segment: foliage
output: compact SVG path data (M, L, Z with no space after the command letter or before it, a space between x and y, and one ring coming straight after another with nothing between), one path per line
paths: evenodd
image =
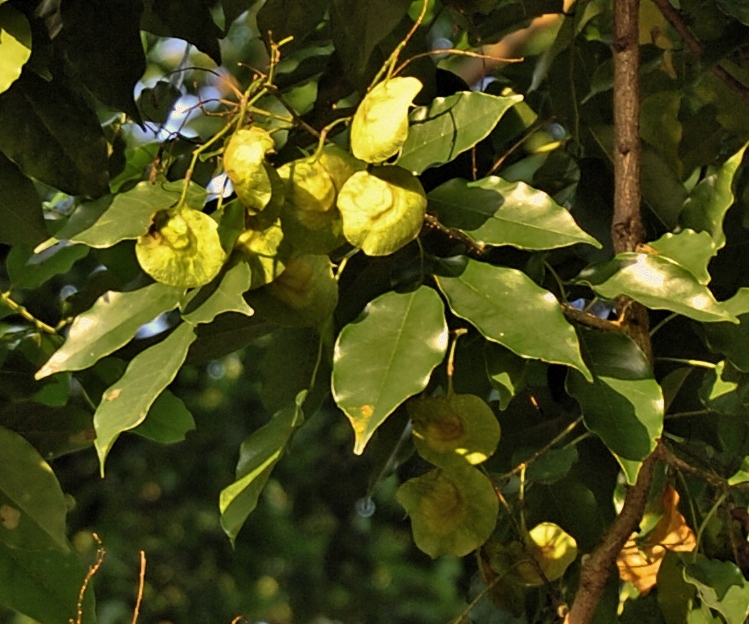
M740 0L641 2L640 15L643 245L613 253L610 163L616 148L612 114L612 2L579 0L565 13L561 1L433 0L343 0L40 2L0 1L0 241L4 258L0 320L0 602L45 624L96 621L93 588L78 596L86 571L65 532L69 504L60 485L68 453L98 455L100 474L127 482L110 463L137 435L162 444L183 441L197 424L184 401L191 391L184 378L243 349L264 362L233 385L253 387L265 406L240 445L233 435L190 460L198 465L240 454L235 476L215 485L216 522L235 546L267 503L276 478L315 484L313 496L296 491L299 508L332 488L349 516L357 503L361 526L401 505L410 518L415 546L434 558L471 556L475 572L462 617L469 621L554 621L575 599L582 558L605 536L627 484L635 484L651 452L659 459L645 515L620 558L625 588L600 602L598 621L628 621L647 611L653 620L740 623L747 617L749 444L747 178L742 164L748 136L747 6ZM523 62L501 65L485 91L472 90L454 73L489 60L474 51L551 12L545 40ZM349 467L316 484L314 463L344 446ZM648 309L652 352L628 332L630 308ZM658 564L641 575L630 570L633 553L657 553ZM234 432L246 422L236 408L212 425ZM433 621L443 613L413 615L403 604L403 621ZM451 36L451 52L440 60L435 41ZM353 616L331 600L326 617ZM382 613L357 613L358 621L388 621ZM344 423L347 439L328 439ZM305 582L325 582L308 571Z

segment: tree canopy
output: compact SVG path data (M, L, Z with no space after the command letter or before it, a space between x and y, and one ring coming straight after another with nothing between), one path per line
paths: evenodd
M329 494L365 534L379 523L410 526L409 545L449 567L419 586L447 582L454 622L638 622L743 624L749 614L749 184L743 161L749 135L749 5L743 0L86 0L0 1L0 415L0 604L45 624L92 624L97 618L96 579L107 542L71 540L67 526L78 486L70 457L97 458L99 487L136 480L119 453L137 436L176 449L196 428L195 410L210 415L215 444L171 468L174 481L195 479L218 458L237 458L235 476L208 488L227 546L242 543L244 529L272 498L274 483L297 479L290 505L301 517ZM378 612L377 598L354 614L329 602L316 615L366 622L395 621ZM445 610L420 606L401 612L402 621L440 622ZM328 533L327 562L335 540L355 542L344 523ZM285 623L315 616L283 612L267 619ZM343 458L316 473L315 462ZM373 566L386 550L366 553Z

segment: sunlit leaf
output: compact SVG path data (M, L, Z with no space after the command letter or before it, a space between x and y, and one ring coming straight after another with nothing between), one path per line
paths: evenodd
M515 571L525 585L540 586L549 581L555 581L562 577L567 569L577 557L577 544L573 537L568 534L556 524L549 522L544 522L531 529L525 540L525 551L535 562L520 560ZM544 576L539 573L538 568L543 572Z
M122 377L105 391L94 416L94 424L97 435L95 443L102 475L106 458L114 443L121 433L135 427L144 421L150 408L158 396L173 380L185 360L189 346L195 339L194 327L188 323L182 323L163 340L145 350L132 359Z
M564 364L575 368L588 377L590 373L581 357L577 338L574 329L565 319L560 306L554 295L535 284L527 275L515 269L494 266L468 259L465 265L455 276L436 276L437 283L447 298L451 309L456 315L469 321L488 339L504 346L524 358L540 359L547 362Z
M488 136L504 113L517 103L523 99L523 95L497 96L477 91L475 92L464 91L445 97L438 97L430 105L417 108L410 115L411 126L408 131L408 138L403 146L401 155L397 161L398 165L416 174L420 174L427 168L449 162Z
M8 4L0 7L0 92L7 90L12 83L19 78L23 67L31 55L31 30L28 20L22 12Z
M262 229L249 229L242 232L237 239L237 248L241 250L245 259L251 269L251 289L255 289L270 283L283 273L289 259L288 245L284 245L285 233L281 226L281 221L277 219Z
M702 285L707 285L711 279L708 270L708 264L717 251L716 245L708 232L704 231L698 233L693 230L686 228L676 234L667 233L657 240L649 243L647 245L657 253L670 259L688 270L697 280Z
M479 396L464 394L453 394L445 396L415 398L407 404L409 415L413 423L413 438L416 449L423 458L439 467L449 467L456 463L479 464L489 458L495 451L500 438L500 427L497 419L489 406Z
M343 218L343 233L351 244L361 248L368 255L375 256L388 255L398 250L417 236L421 228L427 205L425 193L418 179L407 171L399 167L386 165L355 173L349 178L339 193L337 204Z
M453 466L449 470L437 469L403 483L396 492L396 497L411 519L414 541L419 548L434 558L446 554L462 557L481 546L490 536L496 524L499 502L491 482L476 468L467 464Z
M297 396L294 404L280 410L274 414L269 422L246 438L241 445L239 461L236 470L235 481L221 491L219 502L222 527L233 543L239 531L249 515L255 509L260 494L274 466L281 456L294 430L301 425L304 419L302 405L306 396L306 391L302 391Z
M377 84L364 98L357 109L351 124L351 150L355 157L370 163L381 163L397 153L405 143L408 133L408 114L411 103L422 87L422 83L414 77L395 77Z
M463 231L479 244L496 245L510 245L523 249L552 249L580 243L601 247L600 243L581 229L568 211L558 204L548 195L521 182L509 182L494 175L474 182L454 178L428 193L429 209L436 212L441 224Z
M89 310L75 318L69 330L66 341L37 373L35 378L40 379L60 371L81 370L89 367L103 357L112 353L128 342L141 326L153 320L163 313L176 308L185 290L156 283L134 291L126 292L116 292L110 291L101 296Z
M599 295L607 299L613 299L619 296L627 296L652 309L665 309L704 322L731 321L737 320L722 305L717 302L708 288L701 284L691 272L669 258L655 254L639 253L620 253L611 261L594 265L585 269L577 276L576 281L589 284Z
M403 294L389 292L371 301L357 320L342 329L336 342L332 378L332 390L334 399L350 420L355 434L355 453L360 454L379 425L404 401L426 387L432 371L443 359L446 351L448 334L443 305L437 293L428 287L423 286L412 292Z
M273 190L269 174L266 168L265 157L268 152L274 149L275 143L273 139L266 130L254 126L249 128L243 128L233 134L224 151L224 168L233 185L239 199L247 206L255 211L263 210L269 203Z

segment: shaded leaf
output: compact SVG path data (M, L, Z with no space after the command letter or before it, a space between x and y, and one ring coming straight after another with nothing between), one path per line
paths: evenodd
M746 376L735 370L731 365L727 365L724 360L716 364L714 369L706 371L699 391L699 395L702 402L709 410L722 414L734 415L745 414L747 410L744 404L749 403L749 387Z
M562 247L578 243L584 243L600 248L600 244L577 225L570 213L542 191L533 188L522 182L510 182L495 176L491 176L471 183L461 179L453 179L431 191L428 196L430 210L435 211L442 225L463 231L480 245L510 245L523 249L541 250Z
M371 301L357 320L342 329L336 342L332 378L332 390L334 399L350 420L355 434L355 453L360 455L376 429L404 400L426 388L432 370L444 359L448 337L443 305L437 293L423 286L412 292L404 294L389 292Z
M302 43L305 37L314 31L319 23L324 17L331 0L267 0L258 12L257 19L258 28L262 37L267 40L270 35L272 41L277 43L289 37L294 37L293 45L297 46Z
M514 396L525 387L526 360L498 344L491 342L487 342L484 351L486 371L492 385L497 391L499 395L499 410L505 410Z
M59 243L35 255L29 245L17 245L11 248L7 258L7 270L13 287L19 289L36 289L54 276L67 273L78 260L88 255L90 249L83 246Z
M418 175L428 168L452 161L461 153L469 149L488 136L497 123L507 110L523 99L522 95L497 96L481 92L463 91L447 97L438 97L430 105L417 108L410 115L411 124L397 164L402 167Z
M187 432L196 429L194 418L181 399L167 390L159 395L149 409L146 419L131 431L149 439L163 444L174 443L184 440Z
M0 93L8 89L20 76L23 67L30 57L32 44L31 29L27 17L13 6L6 4L0 8Z
M589 284L597 294L607 299L613 299L622 295L627 296L652 309L666 309L702 322L735 321L734 317L720 304L714 298L711 292L688 270L667 257L654 254L636 253L620 253L611 261L590 266L582 271L577 277L575 281Z
M540 359L547 362L565 364L582 372L587 378L591 375L581 357L577 337L573 328L565 319L560 306L554 295L535 284L527 275L515 269L493 266L468 259L462 272L452 277L435 276L438 285L447 298L451 309L459 317L469 321L488 339L504 346L524 358Z
M212 19L211 8L214 3L209 0L183 0L176 2L169 0L147 0L146 5L146 11L141 25L142 29L161 36L180 38L194 45L201 51L207 54L217 65L221 65L221 53L218 40L222 33Z
M137 290L128 292L118 292L110 291L101 296L89 310L75 318L70 328L66 341L36 374L37 379L62 371L82 370L89 367L103 357L112 353L130 341L140 327L176 307L184 293L183 289L179 289L156 283Z
M32 181L23 174L16 164L10 160L0 151L0 190L3 200L0 204L0 243L13 244L25 243L32 244L38 243L48 237L43 214L41 200Z
M739 319L739 324L725 322L704 324L702 328L705 334L707 345L712 351L724 354L727 359L738 369L743 372L749 372L749 288L740 288L734 296L722 303L724 308Z
M531 481L546 484L552 484L566 476L572 467L578 460L579 456L575 446L570 446L557 449L550 449L526 466L525 478ZM535 450L526 448L515 452L512 459L512 465L518 465L534 455Z
M446 554L462 557L481 546L490 536L494 528L499 507L499 502L491 482L479 470L468 464L456 465L449 470L435 469L421 476L406 481L397 490L396 497L411 519L414 541L419 548L434 558Z
M716 0L716 6L725 14L735 18L745 25L749 25L749 2L746 0Z
M743 624L749 614L749 585L738 567L730 561L708 560L700 558L695 562L690 564L686 567L684 575L687 582L695 586L702 603L722 615L728 624Z
M303 423L304 417L302 410L302 405L306 396L306 391L301 391L297 396L294 404L278 411L272 416L270 421L245 439L240 448L240 455L236 470L235 481L221 491L219 502L222 527L233 544L239 531L249 515L255 509L260 494L274 466L283 453L295 429Z
M185 360L189 346L195 340L194 327L188 323L182 323L169 334L165 339L143 351L131 360L123 376L105 391L94 416L94 424L97 434L95 444L103 476L105 459L118 436L124 431L130 430L144 421L150 408L158 396L173 380Z
M655 148L666 160L671 168L681 177L682 167L678 153L683 133L682 125L678 118L682 95L680 91L660 91L644 98L641 104L640 123L640 134L641 138Z
M6 91L0 95L0 150L26 174L69 194L99 197L108 191L107 144L97 117L79 97L58 81L47 82L32 72L26 72Z
M227 312L236 312L249 316L253 315L253 311L244 300L243 295L250 288L251 274L249 264L240 261L226 271L220 278L215 285L211 284L204 287L183 305L183 319L193 324L212 322L217 315Z
M174 85L170 82L165 80L160 80L152 87L146 87L141 90L137 103L144 120L162 124L166 123L173 108L175 103L182 95L181 91Z
M717 251L715 244L709 233L704 231L698 233L693 230L686 228L676 234L667 233L657 240L648 243L648 247L654 249L657 253L670 259L688 270L697 280L702 285L707 285L711 279L708 270L708 264Z

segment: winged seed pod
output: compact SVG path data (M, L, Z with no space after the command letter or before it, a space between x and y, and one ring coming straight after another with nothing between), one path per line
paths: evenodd
M274 149L275 145L274 140L268 132L260 128L251 127L238 130L231 137L224 151L224 168L234 187L236 193L240 200L253 212L258 212L264 209L270 201L273 189L268 170L269 166L265 162L265 155Z

